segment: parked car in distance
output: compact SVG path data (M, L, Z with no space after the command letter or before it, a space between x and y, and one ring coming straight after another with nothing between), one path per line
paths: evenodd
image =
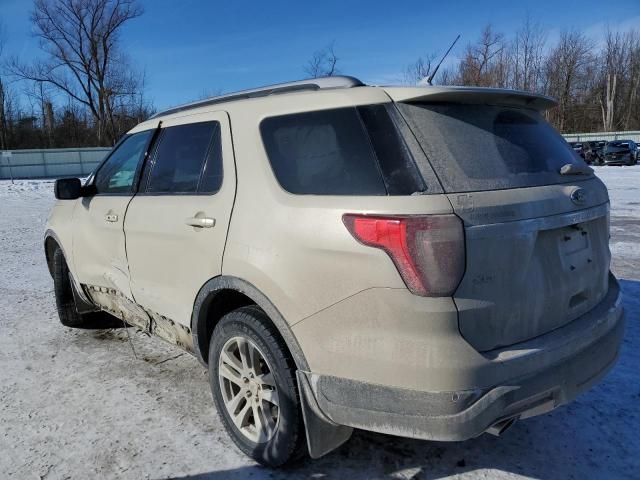
M592 164L602 165L604 162L604 148L607 142L603 140L594 140L587 142L590 146L592 154Z
M640 153L638 144L631 140L615 140L607 143L604 149L604 163L607 165L628 165L628 166L637 164Z
M77 328L117 318L185 349L206 365L215 406L226 431L242 451L264 465L280 467L306 451L315 459L347 441L354 428L414 438L441 441L463 441L487 432L498 436L518 420L539 415L567 403L599 381L616 363L624 327L620 288L610 270L609 199L606 187L544 119L543 111L556 105L553 99L525 92L475 87L372 87L352 77L329 77L282 84L212 98L162 112L131 129L83 185L79 179L59 179L54 186L57 200L47 223L44 246L61 324Z
M602 147L596 142L589 141L587 142L569 142L569 144L573 150L575 152L589 165L600 165L602 162ZM603 144L607 142L602 142Z
M581 142L568 142L571 147L582 159L586 161L585 149L585 145Z

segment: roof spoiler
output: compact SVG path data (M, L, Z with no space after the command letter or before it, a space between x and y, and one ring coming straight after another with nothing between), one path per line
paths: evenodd
M452 86L425 86L427 87L404 88L387 88L387 92L392 99L397 102L444 102L474 104L496 104L531 108L542 111L555 107L557 103L555 99L547 96L516 90L492 88Z

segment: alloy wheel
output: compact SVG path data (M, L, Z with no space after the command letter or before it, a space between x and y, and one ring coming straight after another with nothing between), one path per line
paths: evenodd
M225 406L231 419L240 432L248 439L256 443L263 443L269 441L277 430L280 413L278 394L271 367L267 361L265 356L253 341L245 337L236 336L229 339L223 346L218 361L218 375L222 394Z

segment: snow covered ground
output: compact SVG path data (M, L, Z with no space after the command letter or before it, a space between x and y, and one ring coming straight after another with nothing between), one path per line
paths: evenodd
M271 472L248 461L228 439L216 417L204 369L192 357L156 339L130 329L137 357L133 355L124 330L95 331L66 329L57 322L51 281L45 265L41 241L47 214L53 202L52 181L0 182L0 478L121 478L132 479L153 478L229 479L240 478L425 478L540 478L640 478L640 271L640 167L598 167L597 172L609 187L612 200L612 235L613 269L623 285L627 315L627 330L619 363L603 382L571 404L542 417L520 422L502 438L487 436L456 444L416 441L357 431L349 443L319 461L308 461L284 472Z

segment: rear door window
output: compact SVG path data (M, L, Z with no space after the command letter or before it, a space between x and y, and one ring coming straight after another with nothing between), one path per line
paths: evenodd
M301 113L268 118L261 123L260 129L267 154L277 180L286 191L296 194L335 195L408 195L427 188L402 138L397 131L384 106L357 107L353 107Z
M174 126L163 129L158 141L152 160L147 167L147 173L148 177L146 189L147 193L163 194L214 193L218 191L221 185L222 177L222 161L220 131L220 126L218 122L203 122Z
M582 160L560 135L547 123L539 112L527 109L490 105L429 103L401 104L399 108L405 117L439 178L446 192L463 192L528 187L576 181L576 176L559 174L561 167L567 164L585 164Z

